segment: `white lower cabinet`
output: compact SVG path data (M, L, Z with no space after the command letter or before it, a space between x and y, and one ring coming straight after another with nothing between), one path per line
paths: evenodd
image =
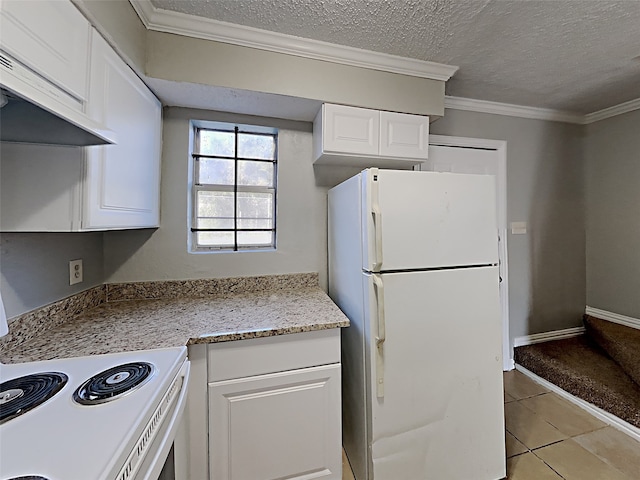
M234 341L189 346L189 358L192 366L187 406L180 434L175 444L176 480L208 479L213 480L342 480L342 466L340 328Z
M253 377L210 383L208 391L209 399L209 442L210 478L218 480L297 479L341 479L340 365L328 365Z

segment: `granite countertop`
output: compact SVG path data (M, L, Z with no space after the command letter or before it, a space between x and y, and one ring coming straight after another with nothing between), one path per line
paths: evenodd
M86 308L60 321L50 321L46 328L35 328L36 332L25 335L16 334L0 345L0 362L14 363L196 344L220 342L343 327L349 326L349 321L340 310L318 286L316 276L310 280L289 282L275 286L269 285L260 290L240 288L214 288L213 294L198 287L195 292L193 282L150 282L143 284L129 284L111 292L110 297L119 300L96 301L97 305ZM141 290L145 296L162 297L162 289L166 289L164 298L139 298ZM180 295L186 288L192 296ZM60 309L49 316L61 316ZM271 277L253 277L262 279Z

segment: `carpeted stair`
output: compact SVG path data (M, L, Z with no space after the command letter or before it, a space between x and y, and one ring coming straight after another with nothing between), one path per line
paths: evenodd
M591 317L585 316L585 334L577 337L519 347L515 348L515 362L566 391L607 411L635 426L640 428L640 330Z

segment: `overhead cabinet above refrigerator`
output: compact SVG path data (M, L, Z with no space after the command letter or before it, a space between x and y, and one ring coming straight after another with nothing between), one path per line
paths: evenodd
M429 117L425 116L360 108L341 105L323 104L314 121L314 156L316 164L367 167L408 168L427 159L428 147Z

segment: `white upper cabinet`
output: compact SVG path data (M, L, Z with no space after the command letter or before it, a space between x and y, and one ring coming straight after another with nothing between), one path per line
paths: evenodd
M146 86L96 31L92 31L88 40L83 40L85 47L90 48L90 78L86 106L88 115L95 121L105 125L117 135L117 144L100 146L78 147L25 144L0 142L1 156L0 231L56 232L125 229L155 227L159 225L159 201L161 149L161 104ZM67 4L61 1L44 3Z
M83 229L97 229L155 227L159 225L159 204L161 137L161 104L145 85L107 43L97 32L92 41L89 108L88 115L117 133L118 144L92 147L86 149L86 173L85 202L82 225Z
M314 120L314 156L316 164L338 165L364 167L405 168L427 159L428 149L429 117L417 115L388 112L340 105L324 104Z
M324 129L322 140L323 151L327 153L344 153L366 155L378 155L380 121L379 112L373 110L336 105L326 104L322 108L323 114L322 125Z
M429 126L428 117L423 116L381 111L380 116L380 149L379 154L384 157L409 158L426 160L428 156L428 138Z
M87 95L87 78L91 25L70 1L42 1L2 0L0 7L0 30L2 34L1 49L57 86L78 100L77 106L80 110Z

